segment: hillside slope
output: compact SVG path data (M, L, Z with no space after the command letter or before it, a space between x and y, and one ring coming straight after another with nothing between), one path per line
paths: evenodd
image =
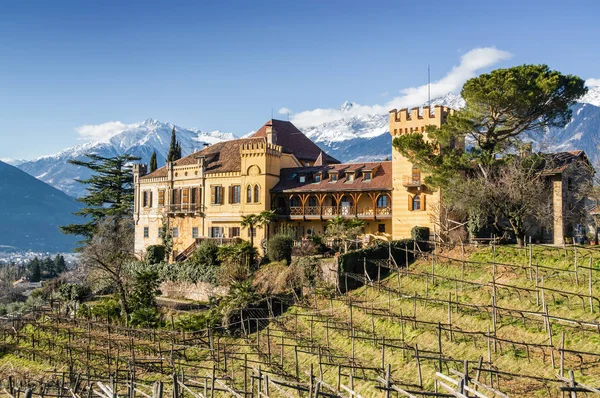
M58 230L59 226L74 222L79 219L71 214L80 208L80 204L73 198L45 183L14 167L0 161L0 226L0 246L7 246L23 250L50 251L69 251L73 249L77 239L71 236L64 235Z

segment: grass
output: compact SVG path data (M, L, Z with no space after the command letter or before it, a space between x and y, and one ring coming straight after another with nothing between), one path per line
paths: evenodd
M589 293L589 265L592 257L592 292L594 297L600 297L597 272L600 268L600 251L577 248L577 259L579 267L575 276L575 252L573 248L561 249L535 246L530 267L528 250L502 246L494 249L487 247L467 250L462 263L460 249L438 253L433 263L429 257L411 264L408 274L392 274L380 282L354 290L341 297L333 297L317 292L270 323L268 328L244 338L221 336L216 344L220 347L217 373L233 376L235 388L243 388L244 358L250 361L250 366L279 374L278 378L295 378L297 366L300 380L307 383L311 369L329 385L336 387L339 381L365 397L381 397L376 377L383 375L382 365L391 365L393 382L405 389L432 391L438 369L439 339L441 335L443 357L457 362L445 362L441 372L451 376L450 369L462 371L463 361L468 360L472 369L481 357L485 366L518 375L532 376L556 380L560 361L559 350L563 334L565 349L600 354L600 333L594 329L585 329L551 318L555 368L551 362L548 333L544 321L541 295L525 289L535 289L543 283L545 288L566 292L545 291L543 297L550 316L595 323L600 312L600 305L594 301L594 313L590 311L589 300L576 297ZM30 372L42 372L43 367L18 351L31 346L30 337L53 339L63 345L72 344L82 346L86 329L57 324L56 332L28 327L21 332L27 337L17 342L17 349L1 358L1 363ZM548 396L548 389L558 397L558 385L515 376L492 379L483 371L480 380L514 397ZM595 356L565 354L565 371L573 369L577 381L594 385L600 377L600 369ZM214 364L206 348L200 345L186 347L185 363L193 366L185 370L187 377L202 377ZM158 343L146 335L135 340L136 358L148 357ZM489 329L493 334L493 279L498 283L510 287L496 287L497 320L495 334L501 341L495 343L486 337ZM106 331L99 327L92 331L92 347L107 350ZM168 375L151 369L140 370L140 378L147 382L159 379L168 381ZM127 348L128 337L113 330L116 347ZM67 363L64 350L48 348L48 352ZM110 370L98 356L93 362L100 372ZM420 387L415 350L418 346L422 381ZM444 330L439 334L438 323L447 330L451 320L452 332ZM225 350L228 354L227 372L223 358ZM171 346L164 339L160 349ZM117 356L116 348L111 346L111 356ZM271 390L271 396L278 397L277 392ZM537 267L538 281L533 278Z

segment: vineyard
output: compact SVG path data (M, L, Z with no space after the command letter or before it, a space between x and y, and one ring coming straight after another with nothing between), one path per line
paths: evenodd
M208 327L194 332L179 331L176 327L155 330L130 328L65 315L59 302L21 316L2 319L2 391L10 396L85 397L181 397L424 397L534 397L590 396L600 393L600 289L599 285L600 251L592 247L570 246L563 248L532 245L522 248L503 246L435 246L431 252L421 251L417 245L405 251L405 261L361 259L362 266L340 272L338 289L316 289L299 300L267 299L263 305L239 310L228 330ZM348 285L361 287L343 293Z

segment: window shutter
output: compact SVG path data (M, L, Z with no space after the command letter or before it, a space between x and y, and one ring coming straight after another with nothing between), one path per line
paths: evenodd
M217 187L211 187L211 204L216 204L216 191Z
M234 187L233 186L229 186L228 191L229 191L228 196L229 202L227 203L232 204L234 203L233 190Z
M153 207L153 193L151 190L149 193L149 207Z
M421 196L422 197L421 210L424 211L426 210L426 194L423 193Z
M412 196L410 195L408 195L408 210L411 211L412 211Z

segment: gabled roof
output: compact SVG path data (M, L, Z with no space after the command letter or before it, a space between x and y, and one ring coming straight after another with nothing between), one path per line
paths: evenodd
M575 161L583 161L592 167L591 163L587 157L584 151L580 150L575 150L571 151L550 153L542 153L541 155L545 161L543 168L545 174L556 174L564 172L569 165L570 164Z
M206 174L225 172L235 172L241 170L241 163L240 148L242 144L264 141L264 138L246 138L220 142L209 146L199 151L180 159L175 162L175 166L180 166L197 164L199 156L206 156ZM167 168L164 166L151 173L141 178L167 177Z
M276 136L276 144L282 146L284 152L294 154L296 158L302 161L309 161L313 162L317 160L322 151L319 147L290 122L281 120L271 119L250 137L253 138L266 137L267 126L271 125ZM323 161L328 164L340 164L338 160L325 153Z
M270 191L275 192L333 192L356 191L390 191L393 189L392 182L392 161L383 161L381 162L353 163L281 169L280 182ZM347 171L356 171L363 169L369 171L374 170L373 174L370 181L365 181L362 173L355 178L353 182L348 182L345 173ZM333 182L328 176L330 172L338 172L339 177L337 181ZM312 178L305 179L305 182L301 182L297 175L307 175L312 174ZM317 182L314 181L314 175L319 174L323 175L321 181Z

